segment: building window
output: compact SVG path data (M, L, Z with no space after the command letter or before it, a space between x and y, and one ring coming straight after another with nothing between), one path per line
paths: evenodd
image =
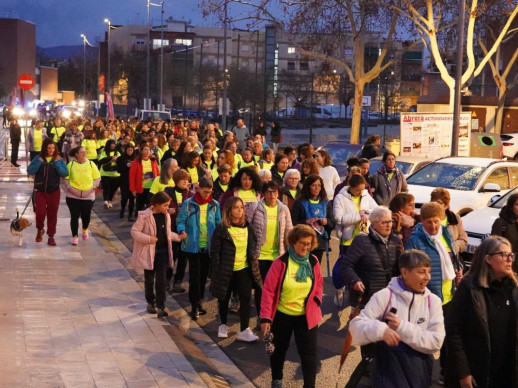
M288 54L294 54L295 52L295 47L288 47Z
M175 44L178 44L186 46L192 46L192 39L176 39L175 42Z
M165 40L161 41L160 39L153 39L153 49L159 49L161 47L161 43L162 41L162 46L166 47L169 46L169 40Z
M139 45L145 45L145 40L143 39L137 39L136 42L137 47Z
M309 64L306 62L301 62L299 65L301 71L308 71L309 69Z
M246 44L242 44L241 47L241 51L244 52L249 52L250 50L250 46Z
M287 70L295 70L295 62L288 62L287 65Z

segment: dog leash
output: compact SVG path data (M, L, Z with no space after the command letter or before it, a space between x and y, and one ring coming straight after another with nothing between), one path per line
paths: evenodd
M26 204L20 216L23 216L29 204L33 198L33 196L34 192L33 191L30 197L29 195L29 199L28 199Z

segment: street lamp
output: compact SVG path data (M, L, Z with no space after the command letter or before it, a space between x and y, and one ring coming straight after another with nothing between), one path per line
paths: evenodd
M83 34L80 35L80 36L83 40L83 99L87 98L86 97L86 44L87 40L85 35Z
M111 88L110 79L110 49L111 41L110 39L111 21L105 17L104 22L108 24L107 46L107 80L106 84L105 89L109 94L111 93L110 86Z

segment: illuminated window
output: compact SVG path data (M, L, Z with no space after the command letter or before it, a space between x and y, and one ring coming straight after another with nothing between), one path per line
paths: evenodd
M295 47L288 47L288 54L294 54L295 52Z
M187 46L192 46L192 39L176 39L175 42L175 44L179 44Z
M165 40L161 41L160 39L153 39L153 49L159 49L161 47L161 43L162 41L162 45L165 47L169 46L169 40Z

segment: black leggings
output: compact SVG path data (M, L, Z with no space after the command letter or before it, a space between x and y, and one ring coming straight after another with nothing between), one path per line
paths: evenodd
M239 296L240 304L240 308L239 312L240 316L240 327L241 331L245 330L249 327L250 311L251 283L251 273L249 268L243 268L245 269L233 272L227 291L225 298L218 301L218 307L221 323L227 325L228 307L232 291L236 289Z
M84 200L66 197L66 202L70 212L71 217L70 221L70 225L72 236L74 237L78 236L78 231L79 217L82 221L82 228L87 229L90 223L91 213L94 201L92 200Z
M160 309L165 309L166 291L166 270L169 265L169 257L168 248L156 250L155 254L153 270L144 270L145 290L146 303L155 304L156 301L156 307Z
M129 189L129 186L120 184L121 194L121 211L125 210L127 203L128 205L128 209L129 211L128 216L132 218L135 206L135 198Z
M254 280L253 286L254 292L254 299L256 307L258 318L260 315L260 307L262 295L262 291L261 286L260 288ZM272 260L258 260L261 277L264 285L265 278L273 262Z
M103 190L103 197L104 201L112 201L115 193L119 185L120 180L119 177L103 176L101 176L101 183Z
M206 284L210 265L210 257L208 252L192 253L184 252L184 253L188 260L189 264L189 299L192 307L196 309L204 297Z
M274 353L270 357L270 362L272 374L272 380L282 380L283 376L283 369L286 353L289 347L291 336L294 332L296 346L301 360L301 366L304 382L304 388L315 388L317 369L317 331L318 325L308 331L306 316L291 316L276 310L274 319L271 328L273 335L273 343L275 347Z

